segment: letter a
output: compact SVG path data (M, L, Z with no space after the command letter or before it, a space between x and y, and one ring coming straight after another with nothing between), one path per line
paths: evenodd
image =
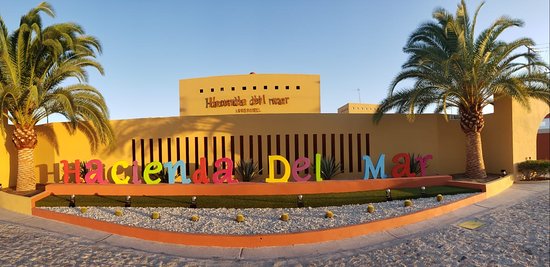
M212 179L215 184L219 184L224 182L231 183L238 183L238 179L232 179L233 166L233 162L231 159L227 158L223 158L216 160L214 164L215 168L221 168L222 164L225 163L227 167L226 169L222 169L217 171L213 174ZM222 176L221 178L219 177Z
M404 176L408 177L412 177L416 176L415 174L410 172L410 158L409 154L405 153L400 153L396 155L392 158L392 162L396 164L392 169L391 173L394 178L402 177ZM402 164L400 161L402 157L404 159Z

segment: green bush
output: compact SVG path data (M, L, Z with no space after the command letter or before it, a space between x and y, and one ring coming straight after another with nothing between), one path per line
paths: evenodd
M550 160L528 160L517 164L518 171L522 177L522 180L532 180L538 177L544 176L550 173Z
M335 158L328 156L330 157L324 157L324 155L321 159L320 164L320 169L321 167L320 174L321 178L325 180L330 180L335 176L341 173L342 173L341 167L341 163L336 161ZM316 172L315 167L315 163L311 163L312 169L314 174Z
M86 161L82 161L81 163L80 161L80 176L83 180L84 179L86 175L90 170L87 168L86 163L87 163Z
M259 170L258 163L254 163L253 160L241 160L237 165L235 170L236 174L240 177L243 182L249 182L253 180L258 174L261 170Z

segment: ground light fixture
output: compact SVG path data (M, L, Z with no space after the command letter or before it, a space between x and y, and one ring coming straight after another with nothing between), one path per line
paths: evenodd
M507 174L506 170L504 169L501 170L501 175L504 176L508 175Z
M69 207L76 207L75 199L75 195L73 193L70 198Z
M426 188L427 187L423 186L419 189L421 189L421 196L424 197L426 196Z
M125 207L131 207L131 196L126 196L125 205Z
M191 200L190 208L197 208L197 197L195 196L193 196Z
M388 187L388 189L386 189L386 199L387 201L391 201L393 200L391 195L391 191Z
M304 207L303 195L298 195L297 200L297 207L300 208Z

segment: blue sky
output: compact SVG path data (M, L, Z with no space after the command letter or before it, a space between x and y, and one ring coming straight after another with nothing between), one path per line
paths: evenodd
M209 76L255 73L292 73L321 74L321 108L323 113L333 113L346 102L359 102L358 87L362 103L378 103L386 96L388 86L406 59L402 49L410 33L421 23L431 19L431 12L438 6L454 12L459 1L438 1L432 0L414 1L398 0L376 1L305 1L289 0L267 1L239 0L231 1L215 0L193 1L125 1L96 0L92 1L50 1L58 15L54 19L46 18L45 24L71 21L81 24L88 34L98 37L103 44L103 53L99 58L106 71L105 77L91 70L90 82L102 92L110 109L112 119L179 116L178 81L182 79ZM516 1L512 0L487 0L481 12L478 29L485 28L501 14L524 20L525 27L512 29L501 36L508 41L520 37L531 37L545 60L549 62L549 0ZM18 26L20 16L41 1L14 1L0 0L0 14L11 32ZM469 0L468 5L472 14L481 1Z

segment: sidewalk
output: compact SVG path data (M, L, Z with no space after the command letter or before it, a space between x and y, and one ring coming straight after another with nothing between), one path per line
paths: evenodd
M36 233L45 232L51 233L53 236L103 247L115 247L132 250L141 253L181 257L189 259L217 259L226 262L241 262L247 260L255 261L308 258L313 259L319 256L349 252L357 249L366 250L373 250L392 246L449 226L458 224L464 221L471 220L492 212L503 209L522 201L550 194L550 184L546 181L533 183L516 183L509 189L494 197L478 203L426 221L391 230L344 240L304 245L297 245L284 247L246 248L194 247L145 241L101 232L59 222L15 213L0 209L0 243L4 243L4 248L9 241L2 237L1 228L9 224L24 227L23 231Z

